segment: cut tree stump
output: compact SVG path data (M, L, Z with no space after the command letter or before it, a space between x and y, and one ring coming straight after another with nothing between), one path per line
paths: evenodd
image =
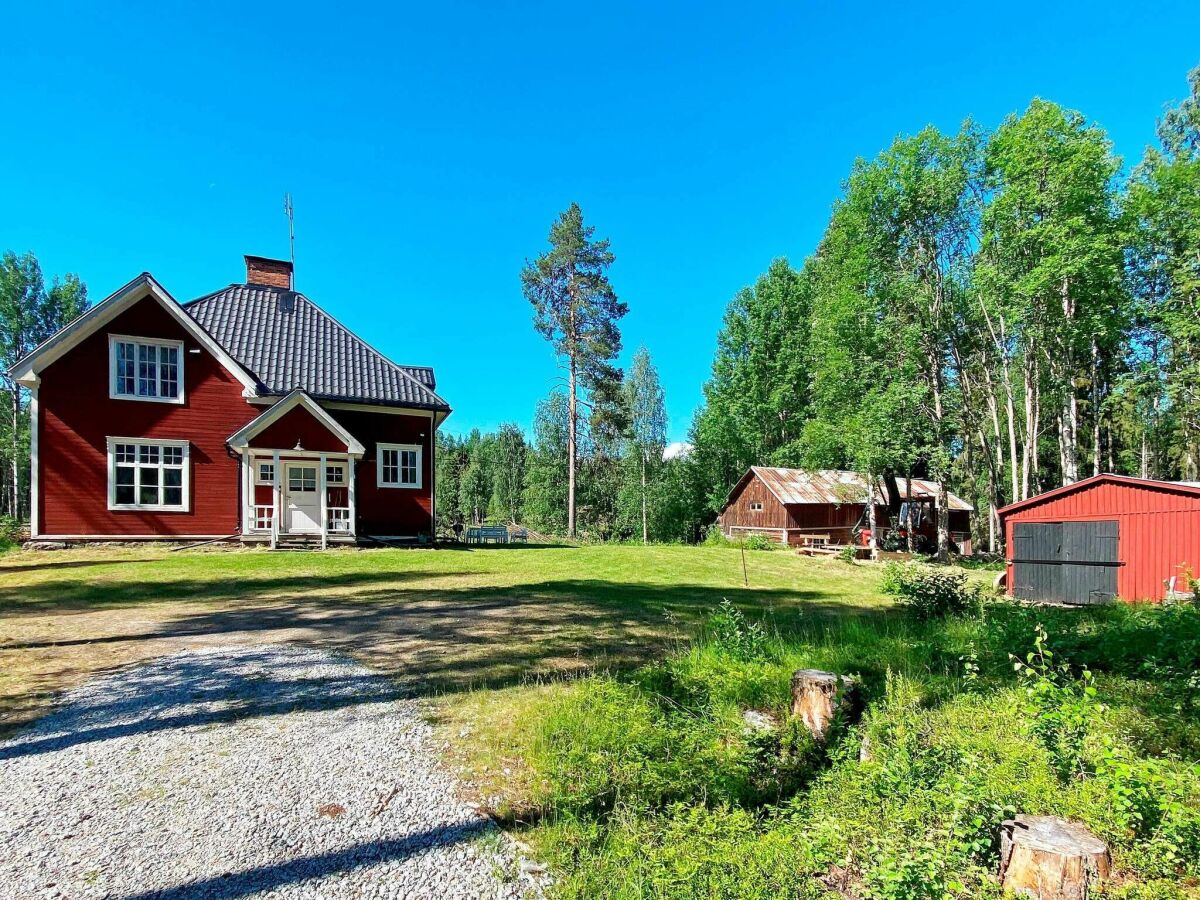
M855 720L861 712L861 696L857 679L818 670L807 669L795 671L792 680L792 714L799 717L815 739L823 742L835 718L841 718L849 723Z
M1002 886L1013 891L1019 896L1045 900L1086 900L1095 886L1110 876L1111 859L1107 845L1081 824L1050 816L1019 815L1014 819L1003 822L1001 827L1000 872Z

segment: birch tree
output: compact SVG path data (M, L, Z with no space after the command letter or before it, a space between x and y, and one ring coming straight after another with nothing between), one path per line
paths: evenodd
M87 305L87 289L76 275L69 274L60 279L56 277L47 289L39 262L33 253L18 255L8 250L0 259L0 367L6 411L4 425L0 427L0 454L4 462L3 494L0 498L0 512L19 519L28 513L29 457L28 406L21 389L7 374L8 369L42 342L84 311Z
M648 544L650 536L650 515L649 506L653 477L662 464L662 457L666 444L667 421L664 394L659 377L648 350L642 347L635 353L624 383L625 404L629 417L627 454L636 468L642 542Z

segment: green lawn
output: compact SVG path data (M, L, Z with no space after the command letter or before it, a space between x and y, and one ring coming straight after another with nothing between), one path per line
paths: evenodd
M920 622L882 596L880 567L778 552L746 552L724 547L532 546L462 550L340 550L321 554L231 550L171 552L166 548L85 549L0 555L0 730L10 730L44 711L60 691L104 671L189 647L250 642L297 642L348 653L423 693L452 758L480 800L553 865L557 896L874 898L888 900L999 897L994 876L998 822L1015 811L1063 815L1084 821L1114 847L1119 881L1106 896L1155 900L1200 895L1200 610L1116 607L1094 610L1028 610L999 602L976 614ZM803 666L856 674L867 698L865 721L820 748L787 721L790 674ZM1033 710L1011 660L1029 651L1039 621L1067 672ZM785 724L780 732L755 736L741 721L746 709L768 712ZM1095 697L1082 695L1084 669L1094 672ZM859 762L864 736L872 752ZM725 599L734 606L713 619ZM969 574L985 584L992 572Z
M38 713L57 692L97 672L190 646L251 641L304 641L349 653L430 693L457 692L466 688L520 683L541 675L601 667L626 667L650 658L684 636L724 597L788 626L803 618L873 613L882 609L872 569L831 560L809 560L783 552L747 552L744 576L741 553L730 548L529 546L464 550L341 550L324 553L270 553L262 550L170 551L165 548L90 548L52 552L11 552L0 557L0 729L11 728Z

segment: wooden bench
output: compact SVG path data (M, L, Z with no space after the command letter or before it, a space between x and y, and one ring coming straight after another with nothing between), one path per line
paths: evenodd
M516 543L528 543L528 530L522 527L511 530L509 534L509 541Z
M829 533L814 533L801 535L801 543L797 552L802 555L813 556L821 556L834 555L840 551L828 545L831 537Z
M507 526L475 526L467 529L466 536L466 543L471 544L497 543L504 544L508 543L509 537Z

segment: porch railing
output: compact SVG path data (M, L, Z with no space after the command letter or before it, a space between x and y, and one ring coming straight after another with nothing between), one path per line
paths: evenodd
M274 517L274 506L269 505L254 505L254 522L253 526L254 530L264 531L272 529Z
M346 534L351 532L350 510L349 507L327 507L327 528L330 533L337 533Z

